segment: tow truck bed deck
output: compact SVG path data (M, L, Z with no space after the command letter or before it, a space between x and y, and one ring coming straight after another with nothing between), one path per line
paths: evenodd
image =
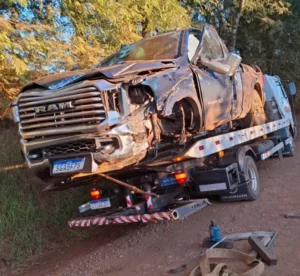
M262 161L276 154L280 158L286 155L293 156L294 138L296 134L295 123L291 110L278 108L279 119L271 118L271 122L194 141L188 148L171 155L143 167L138 165L135 169L140 169L142 173L136 176L120 175L116 177L123 179L123 186L128 187L128 183L132 185L140 185L146 193L142 196L137 197L133 201L134 194L133 190L124 190L124 197L127 207L109 208L107 212L101 208L98 213L73 219L68 222L69 227L86 227L96 225L102 225L158 221L181 219L203 208L209 204L206 196L213 195L219 195L222 200L256 200L259 195L259 179L255 161ZM268 76L264 76L267 83L266 93L272 104L280 105L282 100L284 107L289 105L282 86L276 87L281 84L279 78ZM78 210L81 216L86 212L94 212L89 203L79 206ZM189 196L204 198L193 200L185 200L185 190L189 190ZM116 179L116 183L122 184L120 180ZM158 194L152 193L153 188ZM281 93L285 98L281 99Z

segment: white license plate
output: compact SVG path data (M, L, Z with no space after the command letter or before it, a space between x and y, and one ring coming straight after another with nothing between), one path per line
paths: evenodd
M109 198L103 198L105 199L101 199L89 202L91 210L107 208L111 207L111 203Z
M53 165L53 174L78 171L83 169L85 159L83 158L77 158L75 159L59 161L55 161Z

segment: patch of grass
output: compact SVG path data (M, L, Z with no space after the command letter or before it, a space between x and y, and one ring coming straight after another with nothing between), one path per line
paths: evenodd
M74 214L76 206L85 202L85 188L71 189L65 191L52 193L49 192L45 193L42 192L43 187L26 168L19 168L15 166L23 163L20 152L19 139L16 128L11 128L5 129L0 127L0 260L3 259L10 263L15 267L22 265L31 258L37 256L46 248L50 248L71 237L72 239L80 237L83 232L75 231L69 231L66 224L68 219ZM10 168L4 172L2 168Z

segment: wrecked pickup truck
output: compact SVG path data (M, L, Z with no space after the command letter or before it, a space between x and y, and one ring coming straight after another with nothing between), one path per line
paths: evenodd
M116 172L135 165L142 161L147 162L153 161L165 147L184 147L190 139L199 139L235 129L240 129L265 123L264 105L265 97L263 90L263 76L259 69L241 64L241 57L229 52L213 27L207 25L201 30L191 28L162 34L141 40L133 44L124 46L118 51L104 60L94 69L68 72L47 76L24 86L16 100L12 104L13 119L18 123L23 154L29 167L44 181L61 185L69 183L74 176L83 180L90 175Z

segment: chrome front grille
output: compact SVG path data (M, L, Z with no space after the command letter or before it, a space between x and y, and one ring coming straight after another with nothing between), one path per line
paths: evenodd
M31 91L21 93L18 102L20 121L20 132L23 138L30 138L53 135L96 131L95 126L99 126L106 118L104 106L102 100L100 91L88 82L83 82L57 90Z

